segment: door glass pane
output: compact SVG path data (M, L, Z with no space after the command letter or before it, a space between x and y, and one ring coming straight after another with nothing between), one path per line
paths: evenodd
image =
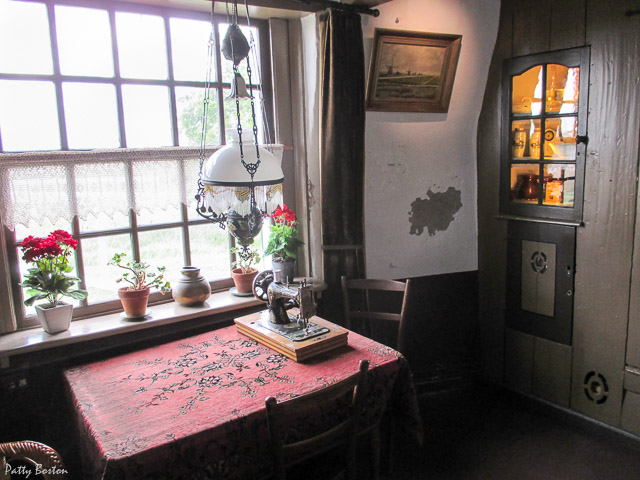
M512 164L510 167L510 199L515 202L522 203L530 203L537 204L538 200L538 187L539 165L535 164Z
M211 35L211 26L209 22L188 19L170 18L171 43L173 66L173 75L176 80L195 81L205 81L209 39ZM212 66L211 79L215 81L217 71L215 67L215 58L216 52L214 47L214 54Z
M58 112L54 85L52 82L0 80L0 132L2 136L3 151L8 152L36 150L56 150L61 148L58 120Z
M212 224L190 226L189 231L190 237L191 259L193 265L199 267L203 276L209 281L230 277L229 236L226 230L222 230L218 225Z
M538 65L526 71L520 75L513 76L512 81L512 112L514 116L523 115L538 115L541 113L542 87L542 66Z
M244 144L254 144L253 123L253 118L251 104L251 99L247 98L239 98L240 110L240 119L243 131L242 140ZM235 98L228 98L232 91L225 88L224 95L225 99L224 104L225 128L236 128L238 123L237 112L237 107L235 102ZM258 141L260 144L264 143L264 137L263 118L261 104L259 100L259 91L254 88L254 105L256 125L258 129Z
M546 98L546 111L550 113L574 113L578 111L579 89L579 68L569 68L562 65L550 64L547 67Z
M72 83L66 82L62 84L68 143L70 149L115 148L120 147L120 139L115 86L110 84L80 83Z
M512 159L525 158L539 159L541 152L540 148L542 139L541 136L541 121L537 119L521 120L513 121L511 125L511 142L510 144L511 152Z
M222 56L221 60L222 68L222 81L225 83L230 83L233 75L232 61ZM248 42L251 42L251 36L252 34L255 42L255 51L260 52L257 28L240 25L241 30ZM250 63L252 71L251 83L255 85L260 83L258 77L259 65L256 65L256 61L260 61L251 52L250 57ZM244 59L238 66L239 73L243 76L246 82L248 83L247 71L247 63ZM220 46L230 24L222 23L219 24Z
M46 4L13 1L0 1L0 72L9 73L32 74L53 74L53 69L47 9Z
M121 76L127 78L152 79L168 79L168 74L164 22L163 17L130 13L116 12L116 32Z
M547 118L545 122L545 133L543 141L544 155L545 159L563 160L574 160L576 152L577 118L572 116L565 117Z
M200 146L202 131L202 121L203 103L205 90L203 88L187 87L176 87L176 100L177 116L179 132L179 142L180 146ZM207 134L206 145L220 145L220 129L218 117L218 95L216 89L211 88L210 93L207 115Z
M150 265L152 267L147 272L157 273L157 268L162 266L166 267L165 278L169 281L174 281L180 276L180 270L184 265L184 258L183 254L181 229L173 228L139 233L140 249L141 261Z
M61 73L65 75L75 75L105 77L112 77L114 73L111 38L111 33L108 12L104 10L61 6L55 6L56 29Z
M161 86L137 85L122 85L125 130L126 134L127 147L148 147L169 146L173 145L170 108L169 92L167 87Z
M575 165L569 164L549 164L544 166L544 174L545 178L544 185L544 189L543 204L548 205L555 205L567 207L573 207L575 194Z
M122 282L117 282L124 270L114 266L108 266L108 261L117 253L126 253L125 260L132 260L132 256L130 234L82 239L83 261L85 269L86 287L89 295L87 299L90 305L107 300L113 300L118 298L117 289L127 285Z

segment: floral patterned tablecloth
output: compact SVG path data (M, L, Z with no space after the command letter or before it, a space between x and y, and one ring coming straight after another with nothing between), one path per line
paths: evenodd
M207 479L253 479L271 470L264 400L271 395L281 400L301 395L341 380L355 373L360 359L369 359L370 365L365 422L379 421L384 412L394 416L394 424L403 426L417 441L421 441L422 429L415 393L406 359L394 350L349 331L349 345L299 364L241 334L233 326L67 370L65 375L70 395L75 405L80 433L85 479ZM330 419L319 413L317 417L299 422L304 430L314 430Z

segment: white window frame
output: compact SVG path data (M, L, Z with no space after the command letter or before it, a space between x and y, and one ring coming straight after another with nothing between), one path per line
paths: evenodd
M174 147L169 147L180 161L191 159L198 153L194 147L178 147L178 135L175 86L205 87L205 82L174 81L171 63L171 38L169 27L169 18L185 18L211 21L211 13L120 2L93 1L89 4L81 0L26 0L31 2L45 4L48 11L54 66L53 75L12 74L0 73L0 79L23 80L44 80L53 82L56 89L62 151L68 151L61 91L63 82L74 81L112 83L117 87L118 115L122 147L126 147L121 88L123 84L152 85L168 86L170 93ZM108 10L110 19L113 49L116 49L115 12L131 12L155 15L163 18L165 23L167 54L169 73L167 80L140 80L124 79L119 76L118 66L114 64L115 74L113 78L61 75L58 60L56 41L54 9L56 5L72 6ZM31 327L39 324L34 316L24 316L23 293L19 285L20 279L18 256L18 245L21 239L16 238L14 230L2 226L0 234L0 269L4 274L0 283L0 333ZM86 232L81 230L78 218L72 220L71 233L79 242L76 254L76 275L81 278L80 289L85 287L82 253L82 239L121 234L130 234L133 255L135 259L141 258L137 233L172 228L181 228L182 236L184 264L190 265L189 226L210 223L204 219L189 219L186 205L181 203L181 220L175 222L138 226L136 214L132 209L129 213L129 225L125 228ZM267 21L252 19L251 25L258 28L262 77L262 85L253 87L261 89L268 123L273 126L273 113L272 88L269 46L269 26ZM223 100L224 90L231 87L229 83L223 83L218 28L218 23L227 23L227 17L220 15L214 15L216 51L215 59L216 81L211 80L211 96L217 95L217 102L221 144L225 144L224 104ZM121 308L118 299L89 305L85 299L79 307L74 308L74 319L83 318L115 311ZM171 301L170 295L162 296L157 292L151 296L150 303ZM122 161L130 165L132 161L123 148L111 151L116 155L122 154ZM229 279L223 279L212 283L213 290L229 287ZM0 161L15 154L15 152L3 154L0 131ZM105 152L77 152L87 159ZM130 174L127 187L129 195L133 188L133 180ZM51 153L42 153L42 159L50 157ZM151 155L155 149L147 149ZM38 154L34 152L30 157Z

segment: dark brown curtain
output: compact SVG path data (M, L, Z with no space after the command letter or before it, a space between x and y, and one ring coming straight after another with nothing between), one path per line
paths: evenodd
M354 13L329 9L320 14L321 76L322 81L321 142L322 219L324 261L324 277L328 287L322 296L321 314L330 321L341 322L343 316L341 295L340 276L345 275L351 278L364 278L363 223L364 139L365 129L365 84L363 38L360 15Z

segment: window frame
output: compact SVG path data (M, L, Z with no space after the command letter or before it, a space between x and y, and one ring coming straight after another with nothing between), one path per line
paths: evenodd
M26 0L26 2L44 4L47 10L54 71L51 75L0 73L0 79L13 80L43 80L53 82L55 87L60 131L61 149L54 151L79 152L68 148L61 86L65 82L78 82L112 84L116 87L118 118L121 147L112 151L120 153L126 148L126 137L124 128L122 85L161 85L169 89L173 147L162 147L162 151L170 148L180 154L193 158L194 147L179 147L179 140L175 87L205 87L205 81L174 80L172 62L170 18L193 19L211 22L211 13L199 11L120 2L95 1L88 5L81 0ZM56 42L55 5L107 10L109 18L114 69L114 77L90 77L61 74ZM164 23L168 71L167 80L148 80L121 78L119 70L115 20L116 12L148 14L162 17ZM189 227L212 223L204 218L189 219L187 204L180 203L180 220L160 224L139 225L136 214L133 210L129 210L129 223L128 227L91 231L81 231L79 217L74 217L71 223L71 233L79 242L76 252L76 275L82 279L79 288L86 288L83 259L82 240L92 238L123 234L129 234L133 256L136 260L140 259L139 233L178 227L181 231L184 266L191 264ZM36 315L25 315L23 300L23 289L18 285L20 281L18 250L20 239L16 238L15 231L2 225L4 240L1 245L0 258L8 274L6 280L0 287L13 304L9 321L5 318L4 331L28 328L38 325ZM264 143L274 142L267 132L274 132L274 112L272 90L269 21L251 19L251 26L257 29L259 37L262 82L259 86L253 78L253 88L262 90L266 125ZM217 95L217 104L221 145L225 145L224 91L231 88L230 82L223 82L219 31L218 24L227 22L226 16L215 14L214 19L215 76L210 83L211 96ZM121 310L120 300L116 299L88 304L87 299L74 309L73 320ZM230 287L230 277L211 281L213 292ZM163 296L158 292L151 295L150 304L172 301L171 294ZM133 190L132 158L128 159L129 165L126 189L129 195ZM20 152L3 152L0 131L0 160L4 154L14 155ZM91 158L93 151L83 151L82 155ZM246 19L238 18L238 23L246 26ZM229 235L229 246L233 245L233 238ZM32 157L41 153L28 151ZM51 152L42 152L43 159ZM229 254L230 264L234 257ZM185 175L182 167L180 175ZM208 154L213 152L208 147ZM151 148L144 151L156 150Z

